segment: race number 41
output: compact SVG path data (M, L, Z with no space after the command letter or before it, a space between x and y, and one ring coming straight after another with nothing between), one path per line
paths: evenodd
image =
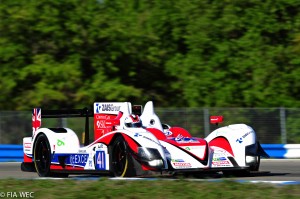
M105 151L96 151L96 170L105 170L106 168L106 160Z

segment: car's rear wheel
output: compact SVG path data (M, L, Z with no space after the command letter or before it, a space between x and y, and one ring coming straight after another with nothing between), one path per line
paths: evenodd
M129 152L129 148L127 144L122 136L118 136L114 141L112 147L112 168L114 176L119 177L131 177L135 176L135 172L133 164L133 160L132 157Z
M68 177L69 174L67 173L55 173L51 172L50 168L51 162L51 150L49 142L47 136L44 134L40 134L37 138L35 143L34 150L34 166L36 171L40 177L59 177L64 178Z
M37 172L39 176L44 177L52 176L51 175L50 169L51 159L51 152L50 145L48 139L45 134L40 134L37 138L34 148L34 164Z

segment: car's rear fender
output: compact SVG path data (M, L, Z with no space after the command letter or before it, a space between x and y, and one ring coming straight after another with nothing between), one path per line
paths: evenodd
M55 152L56 153L77 153L80 147L80 143L78 138L75 132L72 130L68 128L41 128L36 131L36 132L31 144L32 148L32 152L34 153L34 149L35 143L39 135L44 134L45 134L49 142L51 150L51 153Z

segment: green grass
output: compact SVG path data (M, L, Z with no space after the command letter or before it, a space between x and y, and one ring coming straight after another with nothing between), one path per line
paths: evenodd
M68 198L80 199L87 198L128 198L132 199L145 198L153 199L154 198L162 199L183 198L193 199L200 198L206 199L213 198L223 199L224 198L241 198L245 199L272 198L286 198L291 199L300 197L300 185L284 185L284 186L265 184L241 183L231 181L215 182L196 181L176 180L137 180L133 181L123 180L110 180L105 178L101 178L98 180L17 180L12 179L0 180L0 192L34 192L34 198L52 199L57 198L63 199Z

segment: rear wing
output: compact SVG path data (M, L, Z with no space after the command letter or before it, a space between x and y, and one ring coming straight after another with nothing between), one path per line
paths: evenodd
M85 108L81 109L57 110L43 110L40 108L34 108L32 112L32 130L33 128L32 136L34 137L36 130L41 127L42 122L42 118L63 118L82 117L86 118L85 124L84 145L88 145L90 136L89 135L89 117L94 117L94 140L113 130L114 125L123 125L125 117L132 113L134 114L141 115L142 111L142 105L134 105L132 106L130 102L95 102L92 109Z
M89 117L94 117L93 110L87 108L79 109L59 110L43 110L42 112L41 108L34 108L32 112L32 121L33 137L37 129L40 128L40 127L42 123L42 118L66 118L81 117L85 117L86 121L85 122L85 141L84 145L88 145L89 143Z

